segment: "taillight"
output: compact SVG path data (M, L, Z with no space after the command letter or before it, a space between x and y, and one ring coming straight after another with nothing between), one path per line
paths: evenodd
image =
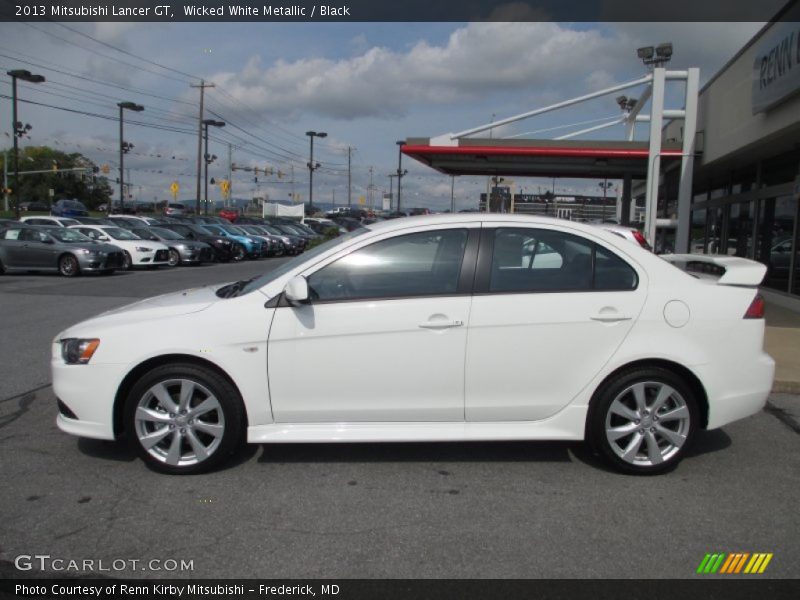
M746 312L743 318L746 319L759 319L764 318L765 312L765 303L763 297L760 295L756 295Z
M642 247L649 250L650 247L646 239L641 232L637 229L632 229L632 234L634 238L640 245Z

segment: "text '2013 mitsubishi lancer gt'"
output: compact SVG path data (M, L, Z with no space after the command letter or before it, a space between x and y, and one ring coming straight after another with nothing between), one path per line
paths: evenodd
M717 428L762 410L771 387L775 362L763 352L763 301L756 291L766 271L762 264L736 257L673 255L666 260L599 228L555 219L504 215L466 214L415 217L376 223L323 244L258 278L165 295L113 310L67 329L54 339L52 358L53 384L59 407L58 426L70 434L109 440L125 437L148 464L167 473L193 473L215 468L245 443L513 440L586 440L619 471L645 474L662 472L678 464L698 430Z

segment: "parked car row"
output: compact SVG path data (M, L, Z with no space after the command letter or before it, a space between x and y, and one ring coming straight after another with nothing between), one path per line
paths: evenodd
M99 218L82 215L67 216L24 216L18 221L0 220L0 272L53 271L69 277L84 273L98 272L103 274L140 267L157 268L163 266L195 265L210 262L225 262L288 255L298 255L311 245L323 241L323 235L300 223L280 218L269 220L248 218L234 224L224 218L180 215L159 218L124 214Z

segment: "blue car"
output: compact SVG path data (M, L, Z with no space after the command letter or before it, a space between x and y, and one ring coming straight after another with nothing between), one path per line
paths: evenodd
M51 215L65 217L89 217L89 212L85 205L79 201L75 200L61 199L54 203L51 210Z
M244 248L246 255L250 258L260 258L263 254L263 246L264 242L260 239L244 235L238 230L232 226L208 223L198 226L216 235L228 238L237 243Z

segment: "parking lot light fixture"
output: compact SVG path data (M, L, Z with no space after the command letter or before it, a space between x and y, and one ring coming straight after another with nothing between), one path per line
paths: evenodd
M399 212L401 209L401 187L402 177L406 175L408 171L402 169L402 147L407 143L403 140L399 140L395 142L398 146L398 166L396 174L398 182L397 211Z
M205 207L204 211L205 215L208 215L208 167L218 156L209 154L208 139L208 130L209 126L216 127L223 127L227 124L223 121L208 119L202 121L204 132L204 142L205 146L204 157L204 162L205 166L204 171L204 201Z
M120 102L116 105L119 107L119 127L120 147L119 151L120 159L120 175L119 179L120 185L120 212L124 215L124 155L133 148L133 144L127 144L124 140L123 114L125 110L130 110L136 112L142 112L144 107L135 103L126 101L127 102Z
M38 84L45 81L45 76L34 74L26 70L11 70L6 73L12 80L12 125L13 131L14 175L14 195L15 215L18 220L20 217L20 206L19 158L18 145L18 139L29 132L32 126L28 125L23 125L18 120L17 81L19 79L26 82Z
M328 136L326 132L307 131L306 134L310 139L310 158L307 164L309 171L309 210L313 213L313 172L320 167L320 163L315 163L313 158L314 140L315 137L324 138Z

